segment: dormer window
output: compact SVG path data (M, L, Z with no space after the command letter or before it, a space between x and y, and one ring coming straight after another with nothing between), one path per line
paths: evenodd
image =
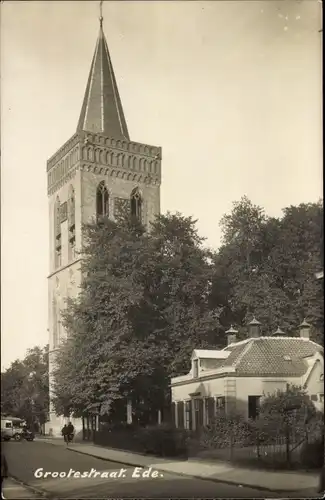
M199 374L199 360L197 359L193 361L193 378L198 378Z

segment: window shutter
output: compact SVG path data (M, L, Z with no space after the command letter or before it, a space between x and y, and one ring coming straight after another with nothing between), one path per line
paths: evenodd
M171 424L174 425L175 425L176 421L176 413L175 409L176 411L176 406L174 402L171 405Z
M184 403L185 402L181 401L177 403L178 421L178 427L180 428L184 428Z
M213 420L215 416L215 402L213 397L209 397L208 400L208 423L210 424Z
M189 422L189 429L192 430L193 428L192 418L193 418L192 404L192 400L188 402L188 406Z
M198 423L200 428L202 428L204 423L203 420L203 399L199 399L198 402Z

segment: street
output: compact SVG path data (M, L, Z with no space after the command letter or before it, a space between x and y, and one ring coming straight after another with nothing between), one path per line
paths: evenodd
M228 498L273 498L292 498L297 497L297 492L291 495L287 493L273 493L205 480L158 472L154 473L159 477L144 478L131 476L140 471L135 471L135 467L109 462L71 451L62 446L56 446L43 442L24 442L2 442L9 468L9 474L15 477L24 483L52 497L67 498L105 498L109 497L130 498L165 498L169 497L188 498L200 497L213 498L219 497ZM45 472L59 472L63 476L69 473L70 469L74 470L69 474L89 472L93 469L92 477L83 478L73 477L44 477ZM35 477L35 472L39 469L44 469L38 473L44 476L39 478ZM100 473L107 472L106 477L101 477L94 472ZM4 487L5 498L11 498L7 494Z

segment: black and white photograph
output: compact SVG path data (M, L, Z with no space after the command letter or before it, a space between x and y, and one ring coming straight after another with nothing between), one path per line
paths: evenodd
M27 0L3 0L0 6L1 61L1 495L3 499L210 498L323 498L325 489L324 467L324 292L322 0Z

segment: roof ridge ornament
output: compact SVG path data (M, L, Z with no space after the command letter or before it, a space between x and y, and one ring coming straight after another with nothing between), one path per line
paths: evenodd
M102 10L103 0L101 0L100 3L99 7L100 11L100 15L99 19L100 23L100 27L102 30L103 24L103 14Z

